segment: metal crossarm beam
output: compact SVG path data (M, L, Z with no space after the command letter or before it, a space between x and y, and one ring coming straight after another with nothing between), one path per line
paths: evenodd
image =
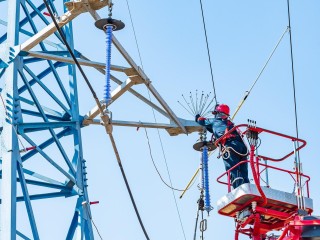
M30 195L30 200L38 200L51 198L64 197L71 197L77 194L69 191L66 192L62 191L61 192L57 192L41 194ZM19 202L24 201L24 197L22 196L18 196L17 198L17 202Z
M96 118L101 111L96 107L83 117L79 114L78 91L75 63L66 48L54 24L49 22L45 8L49 3L48 12L54 15L69 45L68 50L72 51L82 66L92 67L105 74L105 63L91 61L83 56L80 52L74 50L71 21L84 12L88 12L95 18L100 18L96 11L109 4L109 0L91 0L63 1L65 8L55 8L54 0L44 0L45 4L35 5L36 1L28 0L8 1L8 23L0 19L0 24L7 25L7 33L0 35L0 43L6 41L5 47L1 47L1 60L0 79L5 79L4 88L1 93L4 100L5 110L0 111L0 119L4 129L0 135L2 148L2 169L0 173L1 187L3 191L1 197L1 239L14 239L18 236L23 239L39 239L38 229L42 224L36 220L32 210L32 200L77 196L77 202L71 224L66 239L83 239L94 240L90 207L89 200L87 189L86 169L81 139L81 127L91 124L101 124ZM186 121L177 117L153 86L143 70L139 68L115 37L112 42L127 62L124 66L111 65L111 70L121 73L128 79L124 81L111 75L110 77L118 86L111 94L112 103L128 91L170 120L170 124L163 124L121 121L111 121L114 126L122 126L158 128L165 129L172 135L191 132L197 127ZM29 238L16 229L17 216L16 207L17 200L25 202L25 207L28 217L32 234ZM131 88L133 85L145 83L158 102L155 104ZM33 165L32 159L40 160L46 165L54 167L50 177ZM16 186L18 181L21 185L22 196L17 196ZM110 132L110 139L116 152L115 143L113 137ZM51 154L51 149L57 150L58 156ZM64 14L58 13L59 9L64 9ZM108 130L106 120L102 125ZM23 17L20 21L19 12L23 13ZM22 163L29 168L23 168Z
M59 27L61 28L67 24L83 12L88 11L88 7L99 9L107 5L109 1L93 1L88 5L88 1L80 0L82 1L72 2L67 2L66 7L70 10L63 15L57 18L57 22ZM28 51L30 50L48 37L53 34L56 30L54 23L51 23L21 45L20 49L23 51Z
M25 55L31 57L43 59L51 60L59 62L67 63L71 64L75 64L74 60L70 57L64 57L59 55L51 54L43 52L38 52L31 51L27 52L21 52L22 55ZM79 59L77 59L79 63L81 66L85 66L97 68L105 69L105 63L102 63L91 61ZM120 66L115 65L111 65L111 70L117 71L120 72L125 72L128 68Z
M141 83L138 78L136 81L134 78L130 78L128 79L114 90L111 94L111 99L113 103L116 99L117 99L129 89L134 85L137 84Z
M148 105L157 111L164 116L168 118L169 118L169 116L165 111L155 104L150 101L146 98L134 90L130 88L129 87L128 92L129 92ZM85 119L89 119L89 120L93 119L97 116L99 115L99 110L97 106L95 106L90 112L85 115ZM119 85L121 85L124 83L116 77L112 75L111 74L110 79ZM99 71L100 73L105 74L105 70L104 69L95 67L95 69ZM85 60L90 61L89 59L82 55L80 57Z
M20 21L20 24L18 21L18 27L21 32L22 27L26 24L28 23L28 19L26 16L24 19ZM4 35L0 37L0 43L4 42L7 38L7 33L5 34ZM42 4L38 7L39 11L41 11L46 7L44 6L46 5ZM32 18L37 15L37 14L34 10L30 15Z
M145 98L141 95L135 91L131 89L126 85L128 83L124 83L119 80L113 76L111 76L111 79L122 86L118 87L119 90L116 89L111 95L112 97L113 102L114 100L113 96L118 92L120 93L120 90L122 90L121 93L122 93L127 90L144 102L149 105L163 115L167 117L169 117L169 114L150 101ZM99 115L99 110L97 106L90 110L85 116L84 124L93 119L97 116ZM131 83L131 86L134 85L134 82L130 80L127 80L127 82ZM139 83L140 83L140 78L138 79ZM152 88L154 92L155 91L156 92L154 88ZM125 86L126 86L126 88L122 87Z
M23 51L28 51L30 50L37 45L42 41L48 37L56 31L56 27L55 27L54 23L52 23L50 24L41 30L36 34L32 37L28 39L28 40L21 44L20 49ZM71 21L81 13L82 12L76 11L70 11L66 13L59 18L58 24L60 28L62 27Z
M182 129L173 123L171 124L159 123L139 122L128 121L112 120L112 125L115 126L120 126L133 127L140 128L138 127L149 128L154 128L163 129L167 130L170 135L173 136L185 133L181 130ZM189 133L202 131L203 127L194 122L194 121L185 120L181 120L186 128L187 132ZM84 119L84 124L103 125L100 120L96 119L91 120L87 119L85 121Z
M174 113L164 100L152 85L151 82L147 76L143 71L134 61L114 35L112 37L112 41L114 45L125 59L132 68L127 73L128 77L132 76L132 72L134 72L134 75L140 77L158 101L168 114L171 120L173 120L181 129L185 134L187 134L187 130L185 128L181 123L179 119ZM97 20L101 18L100 17L95 11L94 15L91 11L91 15ZM133 69L134 71L131 70Z
M132 87L133 85L138 84L140 83L139 79L129 78L128 79L115 89L111 94L111 100L107 106L104 105L104 107L106 107L110 105L117 99ZM86 118L89 119L89 120L94 118L100 113L99 110L98 106L95 106L86 116ZM85 120L83 124L86 124L86 120Z
M113 36L112 40L115 46L122 55L127 61L131 67L135 69L135 70L138 74L144 81L144 82L148 88L165 110L173 121L181 128L183 132L187 134L187 131L178 118L164 100L151 83L149 79L140 67L137 66L137 65L130 56L120 43L116 38L117 37Z
M112 120L112 125L115 126L119 126L136 127L155 128L164 129L172 127L178 127L175 125L158 123L154 123L138 122L128 121ZM90 120L85 121L86 124L103 125L99 119L95 119L88 121Z
M159 101L162 106L167 112L172 120L173 121L180 127L185 134L187 134L187 131L184 126L179 119L174 113L171 109L163 99L161 96L153 86L151 83L150 84L146 84L148 88L153 94L155 98Z

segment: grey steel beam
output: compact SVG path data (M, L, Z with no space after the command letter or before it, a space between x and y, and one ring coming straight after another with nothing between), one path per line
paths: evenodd
M172 120L180 127L185 134L187 134L188 133L184 126L182 124L179 119L174 113L171 109L163 99L157 91L153 86L151 83L146 84L146 85L150 91L151 91L154 96L159 102L162 106L167 112Z
M131 80L133 79L128 78L128 79L115 89L111 94L111 100L109 104L107 106L111 105L112 103L127 91L134 85L140 83L138 79L138 81ZM100 112L99 113L99 109L96 105L92 110L90 110L88 114L86 114L85 118L90 119L94 119ZM105 104L104 107L106 106Z
M187 134L187 131L181 123L178 118L160 95L152 85L150 80L149 79L145 74L141 68L136 65L136 64L123 47L117 39L113 36L112 40L114 44L118 50L127 61L136 71L139 76L143 79L145 84L165 110L169 115L172 120L181 128L183 132Z
M142 122L126 121L116 120L112 120L112 125L115 126L121 126L134 127L138 127L155 128L164 129L176 126L174 125L168 124L154 123ZM88 124L99 125L103 125L103 121L102 123L101 120L97 119L92 119L94 120L85 120L84 123Z
M88 11L88 8L92 8L93 10L97 10L107 5L109 1L91 0L89 4L87 0L80 0L82 1L72 2L66 2L66 7L70 10L63 15L59 17L57 17L57 22L60 28L64 26L75 18L82 13ZM28 51L41 42L54 33L56 30L54 23L51 23L41 30L39 32L22 44L21 43L20 50L23 51Z
M184 134L180 127L175 124L156 123L144 122L139 121L139 122L130 121L112 120L111 123L114 126L120 126L133 127L140 128L138 127L148 128L152 128L165 129L171 136L175 136L180 134ZM199 132L203 131L203 127L196 123L196 122L189 120L179 119L182 123L187 131L188 134L194 132ZM87 119L82 123L89 125L89 124L98 125L103 125L103 123L98 119Z
M74 60L72 58L68 57L64 57L57 55L39 52L36 52L31 51L27 52L22 52L22 55L26 55L30 57L33 57L43 59L50 60L67 63L74 64L75 64ZM80 65L85 66L87 66L97 68L105 69L105 63L102 63L91 61L81 59L77 59ZM120 66L115 65L111 65L111 70L121 72L125 72L128 68Z
M139 78L128 78L128 79L115 89L111 94L111 99L113 103L116 99L117 99L128 90L134 85L139 84L141 83Z
M185 134L187 134L187 130L185 128L181 123L178 118L159 94L156 90L151 84L151 82L147 76L143 71L134 61L121 44L113 34L112 39L112 41L114 45L125 59L128 63L133 69L129 69L131 70L127 72L126 73L128 77L135 75L139 76L140 78L144 80L144 82L149 89L162 106L168 114L170 118L171 119L180 127ZM93 13L91 13L91 14L95 20L99 20L100 18L99 14L95 12Z
M128 91L129 92L148 105L157 111L164 116L168 118L169 118L169 116L165 111L155 104L150 101L140 94L134 90L130 88ZM96 117L99 113L99 110L97 106L96 106L88 113L85 115L86 118L92 119ZM116 77L112 75L110 77L112 81L113 81L119 85L121 85L124 83ZM99 71L100 73L105 74L105 70L104 69L95 67L95 69ZM80 55L81 58L85 60L89 61L91 60L82 55ZM90 115L90 118L89 117Z
M28 40L21 44L21 48L20 46L21 51L28 51L48 37L53 34L56 30L54 23L51 23L41 30L36 34L32 37L28 39ZM69 11L57 19L58 20L58 24L60 28L62 27L79 15L82 12L76 11Z

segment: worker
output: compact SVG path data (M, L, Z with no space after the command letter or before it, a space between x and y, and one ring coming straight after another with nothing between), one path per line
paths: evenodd
M242 138L236 129L226 136L226 138L221 141L219 145L221 153L225 166L226 171L242 161L247 160L248 150ZM224 104L217 104L213 112L214 118L208 118L201 117L198 113L195 117L195 121L206 128L209 132L213 133L213 141L217 140L234 127L234 123L229 120L229 116L230 110L228 105ZM247 162L241 164L237 167L230 171L230 180L232 185L234 189L244 183L249 183L248 174L248 166Z

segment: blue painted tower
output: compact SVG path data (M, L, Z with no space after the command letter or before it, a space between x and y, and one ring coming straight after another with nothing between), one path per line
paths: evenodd
M65 239L94 239L91 220L89 200L87 190L85 161L83 157L83 149L80 130L83 118L79 115L77 81L75 65L59 61L59 57L69 58L69 54L56 31L44 3L40 1L20 0L11 1L0 1L0 8L7 8L7 19L1 19L1 24L7 28L6 32L0 32L0 63L1 97L0 107L1 123L1 239L15 239L19 237L23 239L42 239L40 234L41 230L37 228L37 219L34 213L34 200L47 201L49 199L62 197L64 198L73 197L77 198L73 216L66 216L70 221L70 226ZM80 3L66 3L62 1L47 1L55 14L71 47L73 47L72 25L71 20L84 11ZM23 207L28 218L30 231L23 232L19 227L19 211ZM57 12L57 5L63 5L64 12ZM106 5L106 1L100 1L96 9ZM50 169L50 176L46 169Z
M73 47L73 39L72 20L83 13L90 14L96 21L101 19L96 11L111 4L108 0L80 0L76 1L32 0L0 0L0 11L7 9L6 16L0 15L0 86L1 90L0 109L0 127L1 191L0 195L1 203L0 239L6 240L19 239L43 239L42 235L49 229L40 229L38 203L45 205L45 209L53 208L52 202L59 201L56 199L76 199L71 212L59 214L69 223L65 233L66 239L94 239L93 228L87 185L86 161L83 157L83 148L81 138L81 128L92 124L103 126L109 136L118 162L121 163L119 153L112 135L112 126L142 127L166 129L171 136L203 130L200 126L193 121L178 118L153 86L151 81L141 68L137 65L114 35L111 43L127 62L127 66L110 65L110 70L124 74L126 80L122 81L110 73L110 79L118 85L110 94L108 102L95 98L97 105L83 116L79 113L77 82L75 62L51 18L53 16L66 39L79 64L94 68L104 75L106 63L92 62ZM171 123L155 123L114 120L106 109L126 92L130 93L168 119ZM159 103L154 103L130 87L143 83ZM48 11L45 2L49 5L53 14ZM55 229L54 223L46 227ZM43 209L42 215L47 214Z

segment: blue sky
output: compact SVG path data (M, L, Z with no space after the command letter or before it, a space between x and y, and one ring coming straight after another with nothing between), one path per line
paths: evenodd
M193 119L176 101L182 100L181 94L198 91L212 92L212 86L202 23L199 1L129 1L143 63L144 70L158 91L180 118ZM244 94L251 86L288 24L286 0L252 1L229 1L203 1L203 4L218 102L228 104L233 113ZM299 136L308 142L307 147L300 152L304 172L311 176L311 196L314 200L315 215L319 215L320 199L318 190L319 182L319 161L318 150L320 142L318 120L320 116L318 107L320 44L319 16L320 2L313 0L303 1L292 0L291 5L291 20L299 131ZM90 126L83 129L82 133L85 158L88 166L89 192L91 201L99 200L101 204L92 206L93 219L98 227L103 239L121 240L125 239L136 240L144 239L116 162L108 137L100 126ZM125 170L143 221L151 239L184 239L171 190L162 183L152 164L144 128L138 131L134 128L114 127L114 135ZM235 123L246 123L248 118L256 120L260 127L294 136L296 131L295 126L289 36L286 34L263 74L235 119ZM200 156L192 147L199 137L196 133L171 137L164 131L160 130L161 140L174 187L183 189L197 168ZM211 196L214 209L208 219L208 230L204 233L205 239L233 239L234 223L231 218L219 216L216 211L216 201L226 193L227 189L214 181L224 171L223 162L214 155L209 159ZM94 27L94 22L89 14L84 14L73 21L76 49L94 61L104 62L105 35ZM43 232L43 239L63 239L73 210L73 199L58 199L49 207L36 202L36 213L46 220L38 223L59 226L60 231L53 234ZM110 107L115 120L142 121L154 121L152 110L127 93ZM136 45L125 0L114 0L113 17L126 22L126 28L114 34L138 64L140 63ZM195 183L181 200L176 196L184 230L187 239L192 239L199 192ZM168 180L163 154L157 130L148 130L153 157L163 177ZM284 144L276 139L264 138L260 149L264 155L279 156L285 151L291 151L291 143ZM84 114L95 105L79 73L80 113ZM84 68L100 97L102 97L104 77L92 69ZM273 175L270 181L271 187L292 191L293 185L279 175ZM112 63L119 66L124 63L114 48ZM293 169L293 158L279 165L288 169ZM133 87L148 96L145 86ZM99 12L101 16L107 16L107 9ZM166 120L157 115L158 123Z

